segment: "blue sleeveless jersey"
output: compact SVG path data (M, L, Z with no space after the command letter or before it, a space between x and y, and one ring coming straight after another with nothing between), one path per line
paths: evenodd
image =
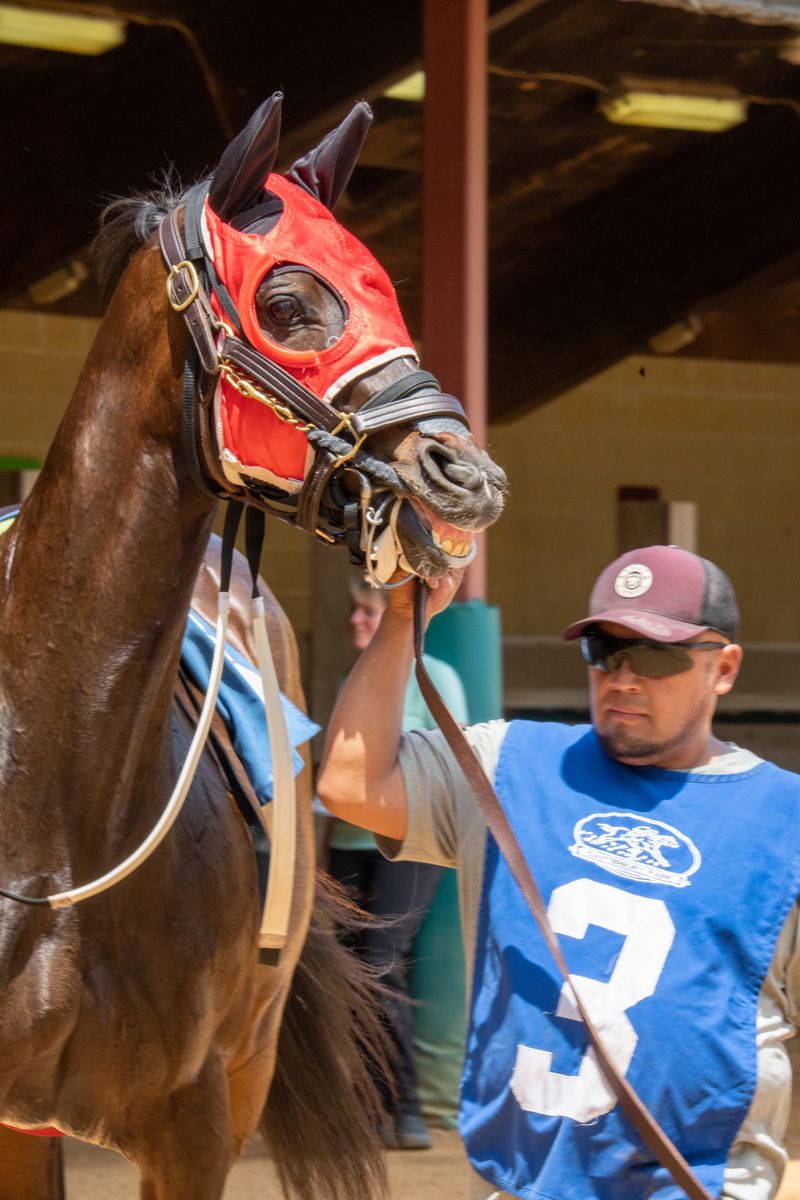
M720 1194L727 1155L752 1101L756 1078L755 1028L758 997L780 930L800 890L800 777L763 762L740 774L714 775L628 767L606 756L590 727L514 722L506 734L496 775L497 792L540 888L575 984L613 1059L712 1194ZM462 1088L460 1127L470 1160L481 1176L512 1195L550 1200L685 1200L622 1114L599 1069L571 996L509 871L489 834L476 947L470 1026Z

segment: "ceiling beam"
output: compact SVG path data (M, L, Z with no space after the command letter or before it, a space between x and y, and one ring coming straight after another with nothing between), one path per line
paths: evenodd
M186 40L174 27L131 25L126 45L71 72L69 84L58 96L33 84L26 93L18 86L0 116L4 177L11 202L5 206L0 242L0 304L85 246L93 234L105 198L147 188L172 162L187 184L213 166L227 142L197 59ZM202 47L231 119L239 127L272 89L285 91L284 120L289 140L293 129L313 122L318 113L337 109L351 95L368 96L372 80L389 75L419 52L421 0L381 0L381 37L375 37L374 0L352 0L347 6L315 5L311 30L299 41L296 12L271 5L253 6L250 0L229 0L222 23L217 2L198 0L189 17L177 6ZM177 8L174 3L161 9L168 14ZM23 51L37 68L40 60Z

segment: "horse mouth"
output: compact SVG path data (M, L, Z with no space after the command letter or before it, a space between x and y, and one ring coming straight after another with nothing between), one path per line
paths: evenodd
M415 574L428 578L439 577L452 569L460 569L471 563L475 550L475 539L473 533L460 528L444 520L414 498L409 498L400 508L397 523L397 534L407 563Z

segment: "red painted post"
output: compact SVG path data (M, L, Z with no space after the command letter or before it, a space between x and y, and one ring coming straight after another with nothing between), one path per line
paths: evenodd
M425 366L440 380L443 389L459 397L465 405L476 442L485 445L487 413L487 0L424 0L423 54L426 82L423 122L423 279L422 334ZM481 537L477 557L468 569L458 599L484 599L486 590L485 548Z

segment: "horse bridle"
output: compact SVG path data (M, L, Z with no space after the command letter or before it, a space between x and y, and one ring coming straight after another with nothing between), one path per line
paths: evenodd
M219 499L241 498L284 521L292 522L325 542L346 545L354 562L366 562L376 525L390 516L386 504L374 504L374 495L389 492L401 498L405 490L393 466L369 454L362 446L370 434L401 426L417 428L434 419L454 420L469 430L467 417L458 399L442 392L433 374L416 369L377 390L356 412L339 409L322 400L284 369L249 343L242 332L239 315L205 248L200 217L207 188L200 184L187 195L183 208L183 233L179 221L180 209L173 209L162 221L159 232L161 252L168 270L167 293L171 308L182 315L191 336L184 371L182 429L184 448L194 484ZM299 494L284 493L251 477L239 489L220 473L211 408L214 386L221 375L236 389L266 406L279 418L305 434L315 455ZM355 471L359 480L359 497L331 488L344 469ZM228 319L218 320L208 297L213 292ZM365 364L365 375L375 369L375 364ZM350 373L347 385L356 381Z

